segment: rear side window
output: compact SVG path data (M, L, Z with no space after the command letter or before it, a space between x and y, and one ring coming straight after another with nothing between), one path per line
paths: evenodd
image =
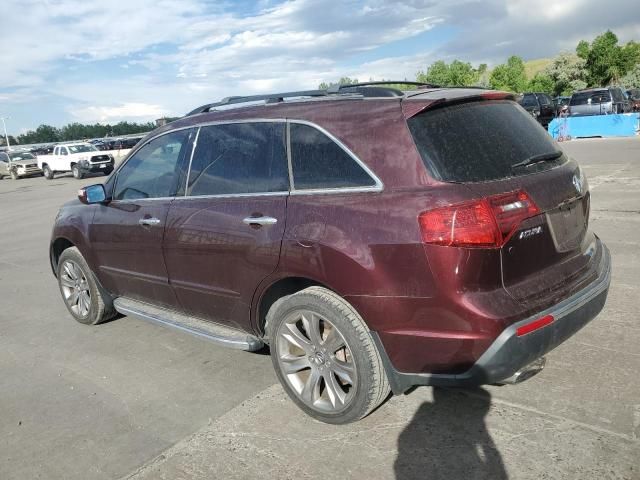
M610 90L611 93L615 102L623 102L624 100L621 89L617 88L614 88Z
M372 187L376 185L375 181L363 168L358 162L333 140L318 129L303 124L291 123L290 128L293 182L296 190L313 189L326 189L364 187Z
M541 128L533 117L512 101L478 101L429 110L408 120L409 128L425 165L432 175L439 180L451 182L475 182L495 180L548 169L564 161L562 156L555 161L539 163L526 169L512 167L516 164L535 156L555 153L559 151L547 133Z
M200 129L190 171L186 195L195 196L276 192L288 191L289 187L287 162L285 144L285 123L257 122L207 126Z
M608 91L598 91L596 92L581 92L573 94L570 101L570 106L584 105L588 104L590 99L592 104L606 103L611 101L610 95Z

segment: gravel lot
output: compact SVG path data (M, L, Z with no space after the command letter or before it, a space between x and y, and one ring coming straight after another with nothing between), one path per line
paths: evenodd
M0 479L7 479L206 478L344 478L453 479L457 478L518 479L640 479L640 327L637 303L640 293L640 138L577 140L561 145L585 167L592 191L592 227L610 247L614 265L612 286L605 310L595 321L549 355L545 372L518 386L488 387L473 391L419 389L408 395L393 398L364 421L341 428L314 422L296 409L277 385L268 356L232 351L128 317L93 328L75 323L67 313L48 264L47 251L52 222L60 204L73 197L79 186L103 181L103 176L77 181L70 177L0 180Z

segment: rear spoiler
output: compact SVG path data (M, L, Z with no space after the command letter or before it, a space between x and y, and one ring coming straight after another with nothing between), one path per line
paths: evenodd
M466 89L463 94L445 96L439 97L433 95L439 91L432 91L427 94L419 94L412 96L403 98L401 105L403 114L405 119L409 119L429 109L448 104L453 104L464 103L472 101L493 100L515 100L515 95L509 92L499 91L485 90L477 92L467 92ZM447 94L451 93L451 89L443 89L442 93Z

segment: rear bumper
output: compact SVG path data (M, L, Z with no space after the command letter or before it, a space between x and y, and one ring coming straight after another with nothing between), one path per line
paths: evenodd
M372 335L381 355L392 390L396 394L402 393L414 386L469 386L498 383L514 375L517 371L546 354L574 334L599 314L605 304L610 283L611 271L611 262L609 250L602 244L603 252L598 278L582 290L554 306L533 316L513 324L506 328L481 356L468 371L458 374L435 374L398 372L393 366L378 335L372 331ZM518 328L551 314L555 319L549 325L521 336L516 335Z

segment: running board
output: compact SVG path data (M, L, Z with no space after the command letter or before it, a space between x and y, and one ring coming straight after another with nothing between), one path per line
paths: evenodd
M114 307L120 314L132 316L194 335L229 348L251 351L261 350L265 343L259 338L240 330L205 321L179 313L120 296L113 301Z

